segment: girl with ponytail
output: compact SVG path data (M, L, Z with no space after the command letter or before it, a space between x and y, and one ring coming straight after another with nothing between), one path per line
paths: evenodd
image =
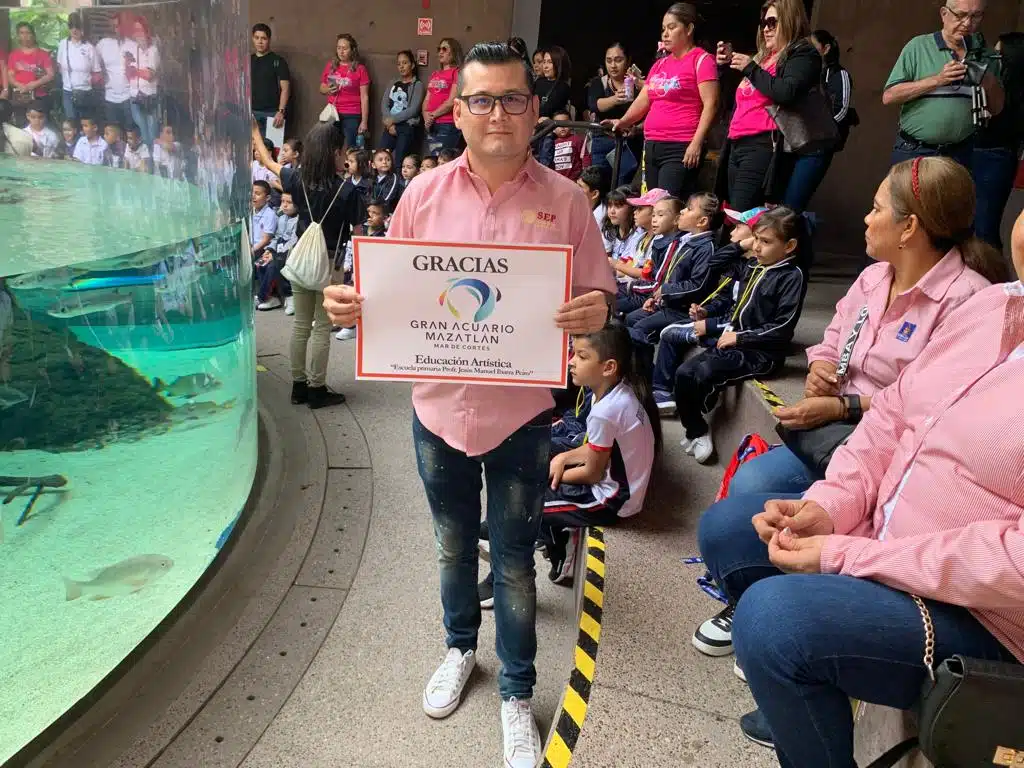
M612 323L595 333L574 338L574 353L569 365L574 384L592 391L585 441L582 446L553 457L550 464L550 486L546 493L541 533L551 565L549 578L556 583L572 583L576 549L574 540L580 527L612 525L641 511L656 455L661 445L660 421L649 383L650 375L638 361L627 329L622 324Z

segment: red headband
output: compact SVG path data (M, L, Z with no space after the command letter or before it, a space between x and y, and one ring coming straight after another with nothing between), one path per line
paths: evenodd
M917 202L921 202L920 169L922 158L917 156L913 161L912 166L912 190L914 197Z

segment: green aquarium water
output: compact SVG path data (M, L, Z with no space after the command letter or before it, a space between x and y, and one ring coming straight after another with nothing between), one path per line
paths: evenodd
M257 435L251 263L244 220L244 182L241 194L141 173L67 162L0 157L0 502L0 639L4 661L0 668L0 764L14 755L102 681L161 622L195 584L226 541L251 489L257 461Z

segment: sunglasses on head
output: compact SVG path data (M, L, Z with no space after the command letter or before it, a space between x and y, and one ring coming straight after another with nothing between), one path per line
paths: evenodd
M761 26L764 30L769 31L773 31L777 29L779 21L777 17L768 17L766 16L761 18Z

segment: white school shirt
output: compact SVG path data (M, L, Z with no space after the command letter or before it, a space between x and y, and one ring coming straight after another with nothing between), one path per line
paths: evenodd
M174 152L167 152L160 142L155 142L152 151L152 156L154 171L157 175L163 175L171 179L184 180L185 161L180 143L174 142Z
M32 156L36 157L47 158L47 159L56 157L58 148L61 140L57 133L50 128L45 126L38 133L33 130L29 124L23 129L32 137L34 145Z
M146 166L145 161L150 160L152 157L148 146L144 143L140 143L138 149L133 150L129 144L125 144L124 160L127 168L134 171L146 171Z
M98 137L94 143L89 141L87 137L83 135L77 141L73 154L74 159L84 164L93 165L103 165L109 148L107 143L102 137Z
M101 71L100 63L93 45L87 41L75 42L68 38L59 41L57 53L57 63L61 76L64 91L78 90L83 91L92 90L92 75Z
M160 57L156 43L154 39L148 47L144 48L134 41L125 41L122 46L122 51L130 54L134 59L134 63L137 69L149 69L154 71L153 79L147 80L140 77L134 77L129 80L129 93L132 98L139 95L148 96L156 95L158 91Z
M653 430L645 410L633 391L627 384L621 382L597 402L593 402L587 421L587 442L591 449L612 452L604 478L590 487L596 499L604 503L628 489L629 497L617 513L622 518L633 516L641 511L652 471L655 454L655 442Z
M96 53L105 73L105 100L110 103L121 104L129 99L129 84L125 68L123 42L119 39L107 37L100 40L95 47Z

